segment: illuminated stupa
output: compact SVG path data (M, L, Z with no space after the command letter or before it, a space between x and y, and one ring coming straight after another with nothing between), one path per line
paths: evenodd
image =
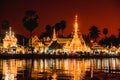
M82 37L82 34L79 32L78 27L78 16L76 14L75 18L74 31L74 33L72 41L67 43L66 44L64 47L64 49L67 49L69 51L82 51L80 52L88 51L89 48L86 46L85 42ZM79 33L81 34L78 34Z
M3 48L6 48L17 47L17 39L14 35L14 31L13 33L10 26L9 28L9 30L10 31L6 32L5 38L3 40Z

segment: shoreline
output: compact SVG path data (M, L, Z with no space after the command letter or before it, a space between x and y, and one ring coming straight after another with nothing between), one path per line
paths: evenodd
M43 54L0 54L0 59L68 59L66 58L70 59L68 58L73 59L87 59L100 58L98 59L105 58L120 58L120 55L57 55Z

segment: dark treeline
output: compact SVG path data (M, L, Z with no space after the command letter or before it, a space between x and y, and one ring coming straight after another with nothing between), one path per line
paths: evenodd
M91 45L91 41L92 43L97 42L101 45L105 47L115 46L118 47L120 43L120 29L118 29L118 36L116 36L113 34L109 36L106 35L109 33L109 32L107 28L104 28L101 32L97 26L94 25L90 27L89 32L87 35L83 34L81 35L83 35L83 39L84 39L87 45ZM18 44L21 45L28 45L28 43L29 41L27 40L31 39L33 30L37 27L38 27L39 23L39 17L36 13L36 11L32 10L26 10L22 20L20 21L22 22L24 27L29 31L30 31L30 37L29 39L25 37L22 35L16 33L16 36L18 40ZM55 24L51 26L52 25L47 24L45 27L45 32L44 32L40 34L42 35L38 36L41 41L45 41L42 39L45 37L49 37L51 40L53 33L53 29L57 30L56 31L57 37L60 38L69 38L73 37L73 35L71 32L68 36L64 36L64 31L67 26L66 21L64 20L62 20L55 23ZM7 31L10 25L8 20L4 20L1 24L0 29L0 43L2 43L2 40L5 36L6 35L1 33L1 29L2 29L6 31ZM102 33L103 35L104 33L104 37L100 39L99 38ZM99 39L99 42L98 40Z
M101 39L99 42L99 44L105 47L109 47L109 49L112 45L113 46L119 47L120 45L120 37L116 37L115 35L111 35L110 37L106 37Z
M61 38L59 37L66 37L64 35L64 31L66 27L66 21L65 20L61 20L61 21L56 23L56 24L52 26L48 24L49 25L46 25L45 29L46 31L41 34L40 37L41 38L48 37L52 38L53 29L55 28L57 36L57 37Z

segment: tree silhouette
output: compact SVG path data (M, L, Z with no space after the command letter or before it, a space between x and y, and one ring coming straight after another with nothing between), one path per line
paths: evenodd
M22 35L18 34L16 34L16 36L18 40L18 44L21 45L26 46L27 44L28 39Z
M54 26L57 33L58 36L59 34L59 32L61 28L61 24L60 23L56 23L55 26Z
M89 35L82 34L82 36L84 40L87 45L90 45L90 42Z
M3 36L1 32L1 29L6 30L10 29L9 28L9 21L8 20L4 20L4 22L3 20L0 28L0 42L2 42Z
M29 31L30 31L30 38L32 38L32 32L38 25L38 21L39 17L38 16L34 10L27 10L25 13L24 17L23 18L23 24L25 28ZM32 40L31 42L31 49L32 47Z
M99 42L99 44L105 47L110 47L111 45L111 43L110 38L106 37L104 38L102 38Z
M89 29L90 32L89 33L90 39L93 39L94 41L95 43L100 34L100 30L97 28L99 27L93 26Z
M2 27L0 27L4 30L8 30L9 28L9 21L8 20L4 20L2 23Z
M111 35L109 38L111 45L112 46L117 46L118 45L116 36L115 35Z
M66 23L63 19L60 23L61 24L62 36L64 35L64 30L66 27Z
M120 40L120 27L118 30L118 37Z
M39 38L43 40L44 37L47 37L47 33L45 32L43 32L40 36Z
M25 13L25 15L23 19L23 23L24 27L32 33L32 32L38 25L38 20L39 18L35 11L31 10L27 10Z
M46 31L47 37L48 35L51 39L52 35L52 27L50 25L46 25Z
M108 29L106 28L103 29L103 34L106 36L108 33Z

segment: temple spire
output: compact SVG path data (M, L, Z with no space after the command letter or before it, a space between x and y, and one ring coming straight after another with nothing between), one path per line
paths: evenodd
M17 47L17 39L14 35L14 32L12 32L12 27L9 27L9 30L10 31L6 32L5 38L3 40L3 48L8 48L6 49L13 47L13 46Z
M78 30L78 17L79 16L75 15L75 26L74 24L75 32L79 31Z
M53 30L53 36L52 40L55 41L57 40L55 28Z
M70 51L83 51L81 52L87 51L87 47L85 43L84 39L83 39L81 34L78 35L78 30L79 32L78 27L78 16L76 14L75 16L74 29L74 34L72 40L69 45L69 46L64 47Z
M79 16L75 15L75 19L74 30L74 37L78 37L78 17Z
M9 34L12 35L12 31L10 26L9 29Z

